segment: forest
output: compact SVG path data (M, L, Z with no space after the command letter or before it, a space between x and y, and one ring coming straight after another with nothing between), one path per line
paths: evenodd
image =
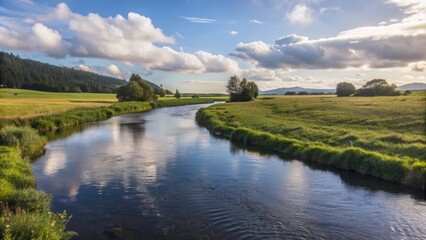
M125 84L125 81L116 78L100 75L95 73L78 70L66 67L60 67L27 59L23 59L18 56L4 52L0 52L0 87L15 88L56 92L82 92L105 93L115 93L118 87Z

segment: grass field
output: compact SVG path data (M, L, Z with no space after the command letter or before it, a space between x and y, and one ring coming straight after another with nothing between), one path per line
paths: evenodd
M117 102L115 94L89 93L63 93L45 92L20 89L12 89L0 88L0 119L17 119L15 118L25 119L61 113L76 109L109 106ZM158 99L162 101L172 101L177 102L173 95ZM225 100L228 98L224 96L214 97L218 100ZM190 97L183 97L182 100L190 101ZM212 98L209 94L206 98ZM204 98L202 94L200 98Z
M296 156L307 154L308 150L314 146L338 152L342 152L348 149L357 149L366 153L379 154L386 158L401 159L409 165L419 161L426 172L426 134L425 130L426 98L425 92L417 92L410 96L388 97L352 97L338 98L334 96L277 96L260 98L252 102L230 103L215 105L201 111L198 115L198 121L214 131L223 132L230 137L238 138L242 141L247 141L247 132L266 133L285 138L301 146ZM239 132L244 135L237 137Z
M37 116L46 115L63 112L78 108L91 107L108 106L117 101L114 94L81 93L57 93L18 89L0 89L0 118L4 119L25 118L29 118Z

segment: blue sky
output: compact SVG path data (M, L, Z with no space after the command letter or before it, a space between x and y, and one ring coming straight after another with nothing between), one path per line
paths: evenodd
M18 54L22 57L114 76L125 79L133 72L139 73L145 78L172 90L177 88L182 92L224 92L227 79L234 74L255 81L262 90L280 87L291 87L296 86L322 88L334 88L337 82L349 81L358 86L373 78L384 78L398 85L413 82L426 82L425 72L426 66L426 3L422 0L362 0L352 1L330 0L225 0L212 1L202 0L168 1L116 0L67 1L0 0L0 50Z

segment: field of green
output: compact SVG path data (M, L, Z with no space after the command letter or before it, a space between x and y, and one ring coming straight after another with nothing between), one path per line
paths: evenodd
M387 97L344 97L338 98L334 96L279 96L263 97L251 102L230 103L215 105L201 111L197 117L197 121L205 125L211 130L241 141L247 142L249 138L253 137L254 145L260 145L253 135L264 133L283 138L292 145L297 145L296 150L282 151L301 158L311 160L307 156L316 151L320 154L335 152L337 159L346 150L356 150L356 154L361 155L373 154L380 158L398 161L403 173L397 176L383 176L390 173L373 173L372 166L366 167L361 172L358 166L349 166L343 167L367 174L378 176L389 180L402 182L407 173L413 166L423 174L423 182L426 177L426 92L416 92L409 96ZM270 148L281 151L286 148L278 146ZM332 159L327 160L323 157L318 157L317 161L332 161ZM349 158L347 163L332 163L332 165L351 164Z
M59 113L78 108L91 107L108 106L117 101L115 94L80 93L61 93L45 92L20 89L0 89L0 118L4 119L25 118L29 118L37 116Z
M47 92L19 89L12 89L0 88L0 119L17 119L15 118L26 119L41 116L63 113L75 109L109 106L118 102L114 94L92 93L61 93ZM181 102L185 103L192 101L196 102L201 100L188 100L192 97L184 97L178 100L171 96L167 96L158 100L164 101ZM228 98L224 96L214 97L218 100L225 100ZM210 98L213 96L206 96L206 98ZM201 98L205 98L202 95Z

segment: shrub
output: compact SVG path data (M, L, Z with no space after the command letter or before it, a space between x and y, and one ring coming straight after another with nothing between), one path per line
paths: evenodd
M35 129L29 127L25 127L5 126L0 132L0 145L10 146L19 148L21 152L21 156L25 157L27 156L33 158L42 153L44 146L46 142L46 139L40 136Z
M56 214L49 212L27 212L23 210L19 210L15 213L14 213L5 209L3 215L0 219L0 239L41 239L58 240L69 239L77 234L73 232L65 231L66 224L69 220L65 213Z
M9 209L15 213L18 209L24 210L28 212L46 212L50 211L51 197L45 193L31 188L23 190L19 191L15 191L4 199L8 204Z
M336 90L336 94L338 97L345 96L349 96L355 93L356 89L354 85L352 83L346 82L341 82L337 84Z

